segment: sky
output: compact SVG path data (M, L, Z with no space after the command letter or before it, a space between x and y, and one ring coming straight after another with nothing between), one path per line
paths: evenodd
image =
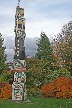
M72 0L20 0L20 7L24 8L24 12L25 14L24 16L26 20L25 25L26 38L25 41L26 52L29 56L33 56L35 54L35 50L34 50L37 46L36 47L36 42L35 42L40 36L41 31L44 31L47 35L49 38L50 39L56 35L61 31L62 27L63 26L71 20L72 20L72 14L71 16L72 10ZM15 17L16 7L18 4L18 0L0 0L0 32L2 35L4 39L4 44L6 47L6 52L8 56L8 61L12 61L13 60L14 48L14 42L15 36L14 31L15 21Z

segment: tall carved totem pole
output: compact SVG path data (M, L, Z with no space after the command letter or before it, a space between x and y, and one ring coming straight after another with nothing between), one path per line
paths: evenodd
M24 16L24 9L22 8L20 8L19 4L20 0L18 0L18 6L16 7L15 22L15 30L14 28L15 36L15 51L13 65L14 70L13 68L14 74L14 80L12 86L12 100L22 100L22 101L27 99L26 88L26 84L25 86L26 80L26 66L25 57L25 53L24 40L26 35L25 30L25 18L23 18Z

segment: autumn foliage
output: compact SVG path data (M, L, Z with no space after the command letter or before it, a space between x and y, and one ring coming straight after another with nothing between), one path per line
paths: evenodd
M63 98L72 98L72 79L68 79L67 77L63 76L64 77L59 77L55 79L55 80L48 84L43 86L42 89L43 98L44 97L50 97Z
M7 82L3 83L5 82L1 82L0 85L0 99L10 99L12 95L12 88L11 84L10 84Z
M56 63L57 67L63 67L67 69L67 70L71 72L71 76L72 74L72 21L71 21L69 22L67 23L69 24L64 25L60 33L55 36L52 43L53 53L54 54L56 59Z

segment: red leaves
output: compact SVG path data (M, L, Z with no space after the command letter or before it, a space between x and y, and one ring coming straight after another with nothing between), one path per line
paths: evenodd
M72 98L72 80L69 79L65 77L59 77L55 79L55 80L48 84L42 87L42 91L43 97L50 97L63 98Z
M7 99L11 98L12 94L12 88L11 84L10 84L6 82L7 83L0 83L1 88L0 89L0 99Z

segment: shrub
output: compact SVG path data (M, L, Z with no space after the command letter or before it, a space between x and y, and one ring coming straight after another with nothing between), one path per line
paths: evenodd
M58 71L58 72L60 75L60 76L64 75L65 76L70 77L70 73L67 69L63 68L60 68Z
M13 72L10 70L4 70L4 73L1 75L0 80L2 82L8 82L13 79Z
M54 80L59 77L65 76L69 78L71 78L70 72L66 69L64 68L59 68L61 69L57 70L51 71L53 70L48 70L48 73L47 71L46 76L44 80L46 84L50 83ZM44 74L45 76L45 73Z
M42 89L43 98L44 97L50 97L63 98L72 98L72 79L70 79L64 76L60 77L59 77L55 79L55 80L48 84L43 86Z
M1 84L0 82L0 99L10 99L12 95L12 88L11 84L10 84L7 82L4 83L3 81Z
M28 88L27 90L27 94L29 97L33 97L31 96L36 97L41 97L42 95L41 89L40 89L36 87L34 88Z

